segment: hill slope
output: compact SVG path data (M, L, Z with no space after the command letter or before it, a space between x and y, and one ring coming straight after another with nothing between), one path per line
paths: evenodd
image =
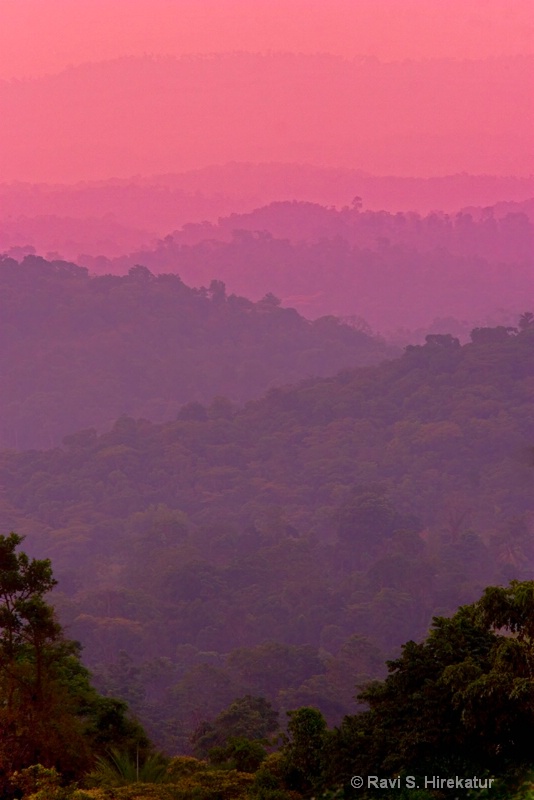
M63 435L85 427L106 428L122 413L158 420L172 419L185 402L210 400L221 393L237 403L259 395L268 388L306 376L331 374L342 367L376 362L394 352L380 341L331 318L310 322L291 309L281 308L272 294L256 304L235 295L227 296L223 284L214 280L209 289L190 289L175 275L152 276L148 270L136 266L125 276L89 277L86 270L65 262L49 262L29 256L20 264L9 258L0 259L0 368L3 378L0 388L0 445L19 448L48 447L60 442Z
M434 319L451 317L474 325L501 322L503 313L513 320L523 309L524 297L533 294L534 226L521 206L514 210L491 208L454 215L372 212L346 207L339 210L310 203L279 202L245 214L233 214L214 224L187 225L159 242L156 248L137 251L130 256L111 259L85 258L82 263L95 271L123 272L136 263L146 264L153 272L176 271L189 283L206 282L213 274L225 281L231 290L256 299L271 290L309 317L327 314L363 316L375 329L388 332L398 327L409 328L430 327Z

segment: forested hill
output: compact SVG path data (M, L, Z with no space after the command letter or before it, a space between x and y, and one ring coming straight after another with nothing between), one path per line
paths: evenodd
M48 447L60 443L62 436L84 427L107 428L123 412L157 421L173 419L182 404L193 401L207 402L221 394L238 403L258 396L272 385L279 385L310 375L329 375L344 367L377 362L395 352L379 340L332 318L309 322L292 309L282 308L271 293L258 303L226 293L224 284L214 279L208 289L187 287L176 274L153 276L145 267L133 267L127 275L90 277L87 270L70 263L29 256L20 263L5 257L0 259L0 446L21 448Z
M528 203L515 206L502 205L453 215L435 213L427 215L365 211L360 208L360 198L355 198L352 207L337 209L312 203L276 202L247 214L233 214L215 223L189 224L160 241L157 247L112 259L88 257L81 262L95 272L123 272L136 263L146 264L153 272L176 271L189 283L205 282L215 275L226 282L230 290L257 299L270 290L310 317L327 314L363 316L376 330L391 331L399 327L429 327L436 317L470 321L471 327L490 318L500 323L505 312L510 320L522 310L523 298L533 293L534 226L528 215L532 211Z
M463 346L451 336L429 336L425 345L410 347L401 358L272 391L238 409L221 397L206 407L194 402L184 407L175 421L160 425L123 416L107 434L86 430L66 438L64 447L46 452L3 453L0 467L4 524L28 535L27 546L35 553L52 557L63 593L58 606L71 634L84 642L87 661L99 671L101 686L126 695L156 737L170 747L187 747L187 736L200 720L214 715L235 698L248 692L267 696L281 709L312 703L335 720L352 707L356 677L377 674L383 657L407 639L423 637L433 614L452 612L458 604L474 599L485 585L533 575L534 317L524 313L518 330L491 328L473 330L472 341Z

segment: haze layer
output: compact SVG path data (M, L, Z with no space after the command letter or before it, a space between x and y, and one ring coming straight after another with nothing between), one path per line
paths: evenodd
M34 0L23 3L3 2L0 38L0 106L0 181L76 181L180 171L228 161L313 163L321 166L358 168L377 174L424 176L463 172L526 176L534 171L531 142L534 129L532 117L532 6L528 3L496 0L432 3L423 0L335 2L245 3L241 0L201 0L113 2L51 0L45 8Z

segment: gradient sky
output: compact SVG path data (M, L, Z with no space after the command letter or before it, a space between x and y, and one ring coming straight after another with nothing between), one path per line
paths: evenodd
M77 181L181 171L229 161L272 162L304 162L333 167L351 167L381 174L426 176L462 172L529 175L534 171L532 147L534 98L532 65L515 57L534 53L534 3L530 0L45 0L0 0L0 181ZM235 58L205 64L169 66L166 74L146 61L109 66L109 60L124 56L238 53L307 53L307 59L291 62L278 57L239 65ZM87 62L107 62L107 67L61 72ZM332 54L336 59L310 61L316 53ZM417 65L423 59L454 59L448 62ZM368 59L352 66L338 59ZM458 64L468 58L474 65Z
M360 55L375 56L382 60L438 57L471 58L534 53L534 5L531 0L45 0L0 0L0 78L34 76L57 71L70 64L107 59L122 55L208 53L241 50L256 52L279 50L294 52L325 52L351 57Z

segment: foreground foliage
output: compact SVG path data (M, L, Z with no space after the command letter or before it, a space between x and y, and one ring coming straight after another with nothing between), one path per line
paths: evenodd
M22 538L13 533L0 539L0 672L2 748L0 752L1 797L23 796L26 800L268 800L333 799L352 795L351 775L373 775L405 782L409 775L422 787L426 776L465 779L466 797L525 800L532 796L534 721L534 581L512 581L508 587L488 587L478 601L460 608L451 618L436 617L425 641L404 644L400 658L388 662L389 675L382 681L370 681L359 695L368 708L345 718L340 726L330 730L320 710L306 705L288 713L287 730L274 738L268 738L277 728L277 715L265 698L246 696L235 701L211 723L205 723L196 730L195 747L207 753L207 761L185 756L169 759L152 751L143 731L127 717L125 707L96 693L78 659L76 647L66 640L43 596L55 585L49 560L40 561L16 552ZM399 800L405 789L377 790L364 784L358 795L368 800L378 796ZM420 800L455 797L458 789L432 788L412 794ZM495 780L491 793L478 790L471 778Z
M388 662L389 674L385 681L371 683L359 696L369 705L369 710L347 718L333 735L331 744L330 779L335 778L336 770L348 778L353 774L390 776L415 775L423 785L422 775L495 777L503 797L511 797L527 779L534 767L532 744L534 737L534 581L512 581L508 588L489 587L477 602L463 607L451 618L435 618L430 635L422 643L408 642L403 648L401 658ZM455 796L453 790L442 796ZM496 790L487 796L498 796Z
M128 750L140 750L143 756L149 751L149 743L141 727L128 716L125 703L114 699L101 697L91 685L88 672L80 662L79 645L65 638L52 608L44 598L55 584L49 560L30 559L25 553L16 551L23 539L14 532L6 536L0 536L0 793L7 798L12 790L11 777L21 769L37 764L56 769L66 778L72 779L85 773L97 755L112 746Z

